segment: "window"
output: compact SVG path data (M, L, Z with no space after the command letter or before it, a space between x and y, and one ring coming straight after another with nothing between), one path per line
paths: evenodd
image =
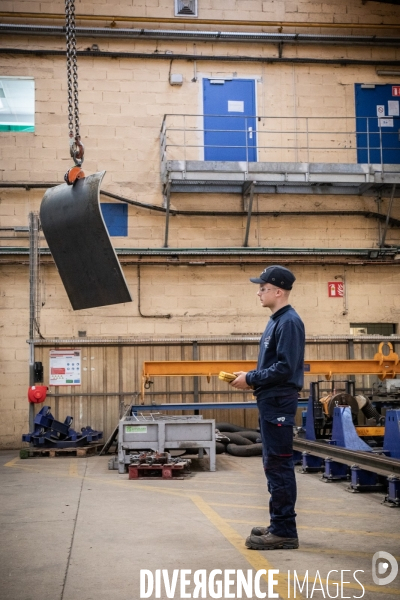
M378 335L389 336L396 333L396 325L389 323L350 323L350 335L360 335L364 334L373 335Z
M119 237L127 237L128 209L127 204L107 203L102 203L100 204L104 220L110 236Z
M34 110L35 95L34 80L30 78L0 77L0 131L15 131L34 132Z

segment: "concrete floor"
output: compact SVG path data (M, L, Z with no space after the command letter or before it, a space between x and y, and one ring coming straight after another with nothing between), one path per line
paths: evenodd
M210 473L196 461L192 478L181 481L129 481L127 476L107 469L108 457L19 459L17 451L0 453L0 517L1 527L0 560L0 598L4 600L133 600L140 598L140 569L166 569L171 578L174 569L207 570L207 577L213 569L249 570L278 569L276 592L283 598L293 598L293 570L301 581L308 571L310 590L296 593L297 598L328 598L326 579L331 569L328 591L331 597L387 600L400 595L400 575L389 585L376 585L372 579L372 555L378 551L387 551L400 560L400 509L381 506L382 494L349 494L344 483L322 483L317 475L297 475L299 496L297 507L300 549L260 552L245 549L244 541L253 525L267 523L267 496L260 458L238 458L223 454L217 457L217 472ZM341 570L345 570L343 589L337 592L334 583L341 580ZM268 592L266 581L261 579L261 590ZM162 584L160 598L168 598ZM317 569L322 583L318 579L312 594ZM182 598L179 587L172 598ZM235 585L228 589L236 599ZM291 576L288 595L288 570Z

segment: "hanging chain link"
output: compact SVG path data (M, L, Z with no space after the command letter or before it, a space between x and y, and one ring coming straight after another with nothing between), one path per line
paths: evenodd
M75 0L65 0L66 30L67 62L68 101L68 121L70 144L70 154L77 166L81 166L83 162L84 148L80 138L79 108L78 95L78 74L76 44L75 19Z

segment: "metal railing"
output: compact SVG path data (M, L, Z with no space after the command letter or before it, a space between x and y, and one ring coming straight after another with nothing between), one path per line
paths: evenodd
M163 120L160 135L161 164L165 166L166 160L228 160L252 162L359 163L373 164L400 163L400 116L378 117L282 117L260 116L166 114ZM228 126L220 127L225 121Z

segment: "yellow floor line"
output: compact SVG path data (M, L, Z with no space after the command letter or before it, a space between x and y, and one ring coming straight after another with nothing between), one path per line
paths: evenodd
M165 487L161 487L142 485L137 482L127 480L109 479L91 477L86 475L84 480L93 483L107 484L111 485L129 488L133 491L136 489L140 489L146 491L151 491L153 490L163 494L178 496L185 498L189 497L185 491L165 489ZM45 471L41 471L40 474L54 478L55 476L64 478L81 477L76 471L76 473L68 471L63 473L55 470L49 470ZM10 465L9 466L23 470L33 472L35 472L35 465Z
M193 484L206 485L212 485L217 486L221 485L234 486L238 487L237 475L236 477L236 481L226 481L219 479L218 482L211 479L207 480L203 478L196 480L198 481L193 481ZM266 481L261 480L260 482L248 483L244 483L240 482L240 487L260 487L261 490L266 489ZM196 471L195 475L198 476L198 474Z
M342 556L351 556L357 558L364 558L368 560L372 560L373 552L367 552L355 551L339 549L338 550L331 548L307 547L301 546L301 551L316 554L320 553L333 555L339 554ZM398 561L400 561L400 556L393 556Z
M222 491L219 489L213 490L198 488L189 488L191 489L187 489L187 491L198 493L213 494L230 495L234 495L236 497L242 497L240 496L249 497L259 497L260 495L259 493L255 493L235 491Z
M10 461L4 464L5 467L11 467L15 465L20 459L18 455L17 457L16 457Z
M331 532L335 534L343 534L357 536L370 536L375 537L396 539L400 539L400 534L385 532L386 531L373 532L369 532L357 530L352 530L332 528L321 527L317 527L301 525L297 525L297 529L310 530L322 531ZM227 519L226 518L227 522L254 525L254 521L243 520L239 519Z
M235 504L226 503L210 502L210 506L217 506L250 509L254 509L268 511L268 507L264 506L253 505ZM346 513L340 510L340 517L363 517L372 519L376 519L376 515L369 513ZM325 515L330 514L326 511L319 511L315 510L301 509L296 507L296 513L308 514Z
M216 490L210 490L198 488L189 488L185 487L179 495L185 495L189 492L201 493L210 494L229 495L233 495L236 497L246 496L253 497L259 497L259 494L255 493L243 493L236 491L221 491L220 489ZM6 466L28 470L32 470L37 469L38 465L30 465L10 464L14 461L10 461ZM59 471L51 471L41 472L45 475L50 474L55 474L59 476L73 476L68 474L63 474ZM142 489L155 489L159 491L163 491L163 488L159 487L154 487L150 484L154 483L149 481L149 486L142 485ZM105 481L93 477L92 481ZM130 482L137 487L139 487L138 482Z
M78 472L78 468L77 459L74 459L69 466L69 473L68 471L69 476L75 477L79 476Z
M244 543L244 539L222 518L198 495L191 495L190 498L197 507L208 519L237 551L243 556L256 571L263 569L267 571L274 568L268 560L257 551L247 549ZM279 574L274 576L278 583L274 589L277 591L282 599L286 600L290 597L288 594L288 579L286 574ZM303 598L300 594L296 597L300 599ZM267 581L267 577L262 577Z
M303 496L301 495L299 499L299 500L303 501L304 500L309 500L319 502L321 502L321 498L319 497L309 497ZM323 500L324 503L329 502L343 502L343 499L341 498L328 498L324 497Z

